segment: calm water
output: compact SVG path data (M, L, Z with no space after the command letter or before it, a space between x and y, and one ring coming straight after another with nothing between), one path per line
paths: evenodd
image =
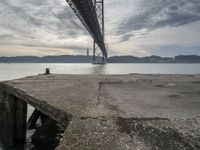
M127 74L131 73L148 74L200 74L200 64L109 64L103 65L81 64L0 64L0 81L21 78L27 76L40 74L44 73L45 69L46 68L50 68L51 72L51 73L56 74ZM33 131L28 131L27 134L27 142L30 142L26 146L25 150L36 150L31 143L31 139L29 135L31 135ZM28 115L29 117L33 110L34 109L29 106ZM3 150L2 146L0 141L0 150ZM15 150L18 148L14 148Z
M42 73L44 73L45 68L50 68L51 72L51 73L60 74L127 74L131 73L152 74L200 74L200 64L110 64L102 65L82 64L0 64L0 80L7 80L19 78L31 75L36 75Z

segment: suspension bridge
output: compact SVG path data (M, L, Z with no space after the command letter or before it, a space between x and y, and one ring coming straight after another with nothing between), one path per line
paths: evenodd
M93 62L94 64L97 63L97 57L101 57L102 59L102 61L104 64L108 56L107 51L105 46L104 31L104 0L66 0L69 5L76 15L80 20L84 26L90 34L94 40L93 47Z

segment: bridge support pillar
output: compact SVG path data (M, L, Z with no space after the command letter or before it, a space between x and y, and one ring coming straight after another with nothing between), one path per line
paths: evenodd
M12 145L19 143L25 143L26 135L26 124L27 110L27 106L26 102L25 102L10 94L7 91L3 90L0 86L0 113L1 111L0 120L0 137L1 141L5 144Z

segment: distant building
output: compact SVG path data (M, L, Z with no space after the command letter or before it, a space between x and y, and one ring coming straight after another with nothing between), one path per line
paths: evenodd
M87 49L87 56L89 56L89 49Z

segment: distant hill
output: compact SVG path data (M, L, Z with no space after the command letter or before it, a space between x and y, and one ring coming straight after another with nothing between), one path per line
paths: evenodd
M194 55L185 56L183 55L179 55L181 56L176 56L174 60L175 63L180 63L178 62L185 63L200 63L200 56Z
M46 56L42 57L30 56L26 56L6 57L0 57L0 63L91 63L92 61L92 56L87 56L79 55L73 56L75 55L62 55L60 56ZM145 57L125 56L115 56L109 57L108 62L109 63L200 63L200 56L194 55L181 55L173 57L164 57L156 56L152 55L152 56Z
M173 57L162 57L153 55L151 56L145 57L139 58L141 57L127 56L114 56L109 58L108 61L110 63L200 63L200 56L194 55L181 55Z
M139 58L141 57L127 56L114 56L109 58L108 62L113 63L171 63L173 62L173 58L165 58L157 56L153 56L155 55L146 57Z
M0 62L7 63L90 63L92 60L92 56L85 56L79 55L75 56L71 55L63 55L59 56L46 56L42 57L30 56L25 56L9 57L0 57Z

